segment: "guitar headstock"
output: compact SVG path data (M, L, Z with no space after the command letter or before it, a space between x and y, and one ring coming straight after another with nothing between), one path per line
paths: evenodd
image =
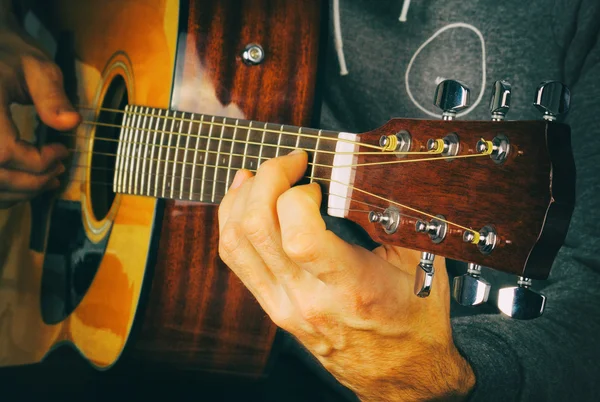
M348 218L360 224L377 242L410 248L469 263L472 269L484 266L528 279L546 279L555 257L565 238L574 205L575 193L575 168L571 150L569 126L555 121L555 114L564 112L568 105L568 95L563 86L562 101L557 101L555 83L543 83L534 104L546 113L541 121L503 121L511 89L501 82L496 84L491 106L493 121L463 121L451 119L457 110L466 104L457 82L445 82L436 95L436 103L444 109L445 120L394 119L378 129L360 135L360 143L383 146L383 150L374 153L372 148L361 147L356 166ZM427 268L424 273L417 273L427 282ZM545 100L549 95L548 89L553 89L555 96ZM447 104L459 106L453 111ZM420 289L425 296L429 289ZM526 284L517 288L528 290Z

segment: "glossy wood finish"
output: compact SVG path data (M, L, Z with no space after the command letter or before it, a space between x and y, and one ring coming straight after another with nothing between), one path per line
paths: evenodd
M317 65L320 22L320 5L318 1L257 0L245 1L196 0L189 3L189 18L185 22L179 44L177 68L179 74L176 80L172 108L184 111L299 125L310 125ZM277 329L242 284L217 256L217 207L174 201L166 201L156 265L146 310L142 318L143 326L134 346L138 358L182 368L207 369L221 372L259 376L264 372ZM241 63L240 54L245 45L252 42L261 44L266 52L265 62L258 66L248 66Z
M488 255L483 255L472 243L464 243L462 239L463 230L452 226L444 241L435 245L426 234L415 232L415 221L424 217L416 212L400 208L406 214L396 234L387 235L379 224L370 223L365 212L351 211L347 217L363 226L374 239L380 242L431 252L445 257L474 263L511 273L537 279L545 279L549 274L553 260L564 240L574 205L575 184L575 170L570 144L570 129L566 126L542 121L524 122L502 122L434 121L397 119L372 132L361 135L362 142L377 144L381 135L387 135L407 129L414 141L413 151L423 150L428 139L442 138L449 133L457 133L461 143L459 155L474 154L477 141L481 138L489 140L500 134L507 136L511 144L510 158L502 165L498 165L487 156L470 158L360 167L356 169L355 187L433 215L441 214L449 221L479 231L484 225L494 225L500 238L498 246ZM385 209L393 204L366 195L354 189L350 209L369 211L360 201L369 202ZM388 161L395 156L374 155L360 155L357 164ZM424 157L419 154L406 159Z
M54 325L45 324L40 313L41 278L44 255L30 248L31 209L28 203L0 213L0 338L0 367L40 362L52 349L67 343L98 368L108 368L118 360L128 339L137 308L146 266L156 202L154 199L128 196L118 196L111 216L100 223L89 216L89 152L95 129L83 124L77 131L76 147L82 152L75 152L72 166L68 174L71 179L59 197L63 200L81 203L83 210L82 217L90 237L108 235L98 228L106 224L112 228L107 248L99 269L85 297L69 317ZM151 4L146 0L57 0L40 2L42 9L37 13L50 23L47 27L51 33L70 32L74 40L75 67L79 105L97 105L107 85L107 79L117 65L127 69L126 77L132 103L169 107L177 38L178 0L154 0ZM33 114L29 111L19 119L22 136L31 138ZM94 119L94 113L82 108L85 119ZM42 44L49 44L48 37L42 35ZM36 33L44 32L39 26L34 26Z

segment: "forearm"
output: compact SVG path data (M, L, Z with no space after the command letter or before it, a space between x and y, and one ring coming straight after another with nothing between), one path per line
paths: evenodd
M415 358L410 365L406 365L392 376L379 378L374 382L366 385L362 390L358 390L357 394L362 402L385 401L465 401L475 386L475 375L469 363L453 348L449 350L439 350L427 348L420 359Z

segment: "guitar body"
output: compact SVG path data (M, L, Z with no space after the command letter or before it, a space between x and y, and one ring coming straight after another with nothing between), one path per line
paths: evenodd
M125 356L134 360L183 368L258 377L265 373L277 329L242 284L217 257L217 206L114 194L101 168L115 160L110 155L113 147L96 139L118 136L116 131L85 123L67 143L74 151L66 183L60 191L0 213L0 367L38 363L60 345L71 345L97 369L108 369ZM130 104L297 125L310 125L319 48L321 5L315 1L257 0L248 1L188 0L96 0L92 1L60 0L40 3L41 25L28 16L25 20L31 30L44 26L57 41L51 45L64 70L67 89L77 104L93 108L80 110L85 121L117 121L120 115L107 116L100 108L115 108ZM38 139L55 136L36 125L30 109L22 109L15 112L22 133L33 132ZM241 53L248 43L259 43L267 54L264 63L252 66L242 63Z

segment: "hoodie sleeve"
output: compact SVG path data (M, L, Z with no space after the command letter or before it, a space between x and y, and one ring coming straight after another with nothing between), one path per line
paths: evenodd
M600 76L600 5L597 0L556 1L555 10L555 39L564 52L563 80L571 89L571 108L566 121L572 128L572 143L577 172L576 205L566 240L555 261L550 277L544 284L543 292L547 297L547 306L544 315L536 320L522 322L497 315L480 315L452 319L456 345L473 367L478 382L471 396L471 401L585 401L598 400L600 394L600 347L595 339L600 330L600 152Z

